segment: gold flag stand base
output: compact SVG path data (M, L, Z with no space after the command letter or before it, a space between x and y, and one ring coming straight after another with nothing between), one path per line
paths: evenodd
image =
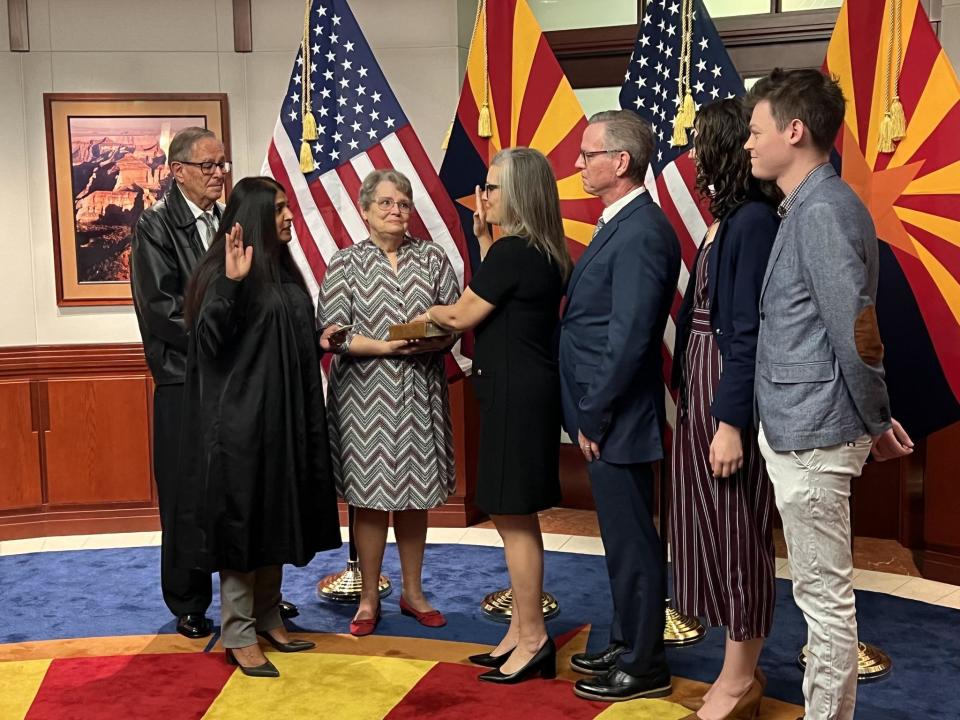
M865 682L882 678L889 674L892 668L892 662L889 656L881 649L871 645L860 642L858 646L858 682ZM798 656L797 662L802 669L806 668L807 645L805 645Z
M663 641L666 645L677 646L683 646L695 644L702 640L706 634L706 629L697 618L683 615L670 606L668 602L665 612L665 624Z
M346 569L338 573L334 573L321 579L316 587L319 598L336 602L349 603L359 602L362 586L361 574L356 560L349 560ZM391 581L382 574L379 579L379 593L381 598L389 595L392 589Z
M484 616L496 622L509 623L512 616L512 588L508 588L488 593L481 603L481 610ZM544 591L541 597L542 609L545 621L554 617L561 611L558 602L552 594Z

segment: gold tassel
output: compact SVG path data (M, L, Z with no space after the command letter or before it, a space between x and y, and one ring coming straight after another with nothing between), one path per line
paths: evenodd
M890 113L892 124L892 138L895 140L900 140L905 137L906 125L905 114L901 103L899 97L895 95L890 106Z
M679 117L681 118L685 128L692 128L694 122L696 110L692 96L688 88L683 100L679 112Z
M671 143L673 147L681 147L688 144L687 129L684 127L679 114L674 121L673 134Z
M318 138L316 121L311 111L307 109L304 113L302 121L302 138L306 141L312 141Z
M478 135L483 138L487 138L492 137L492 126L490 110L488 104L484 103L480 110L478 122Z
M314 160L310 146L307 140L303 139L301 144L300 153L300 169L305 174L315 171L315 165Z
M454 122L452 121L449 125L444 135L441 145L441 149L445 152L448 148L452 133Z
M893 121L889 110L885 114L880 124L879 131L878 151L882 153L892 153L895 148L893 140Z

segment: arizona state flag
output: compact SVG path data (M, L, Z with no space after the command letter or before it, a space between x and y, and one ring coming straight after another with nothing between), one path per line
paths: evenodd
M475 207L474 187L483 183L490 159L502 148L520 146L535 148L547 157L557 178L565 232L572 257L576 260L590 240L602 209L601 202L583 190L579 172L575 167L586 122L582 109L537 22L525 0L480 0L460 100L440 172L440 179L455 202L470 247L471 263L475 268L479 263L479 247L472 230L472 217Z
M835 145L842 158L842 177L853 187L871 212L880 241L880 276L877 305L880 328L885 347L885 365L893 413L914 437L921 437L960 419L960 132L960 88L957 77L937 39L919 0L845 0L828 49L825 70L837 77L848 101L844 127Z

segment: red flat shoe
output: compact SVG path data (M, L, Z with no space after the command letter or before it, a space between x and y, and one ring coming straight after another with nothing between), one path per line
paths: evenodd
M422 612L418 611L408 604L401 594L399 605L402 614L408 616L413 617L422 625L429 627L436 628L441 627L446 625L446 619L438 610L434 610L427 612Z
M373 633L381 618L381 609L378 602L376 614L373 618L363 619L353 619L350 623L350 634L357 637L367 636Z

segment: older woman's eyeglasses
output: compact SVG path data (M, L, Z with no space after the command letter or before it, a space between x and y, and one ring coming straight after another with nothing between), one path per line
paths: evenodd
M232 162L230 161L212 162L214 161L199 162L177 161L184 165L199 167L203 175L209 176L214 174L214 168L219 168L223 174L232 172Z
M406 201L397 201L391 198L381 198L375 201L377 206L382 212L389 212L396 206L401 214L409 214L413 208L412 204Z
M500 189L500 185L496 184L486 183L483 187L484 193L488 195L494 191Z

